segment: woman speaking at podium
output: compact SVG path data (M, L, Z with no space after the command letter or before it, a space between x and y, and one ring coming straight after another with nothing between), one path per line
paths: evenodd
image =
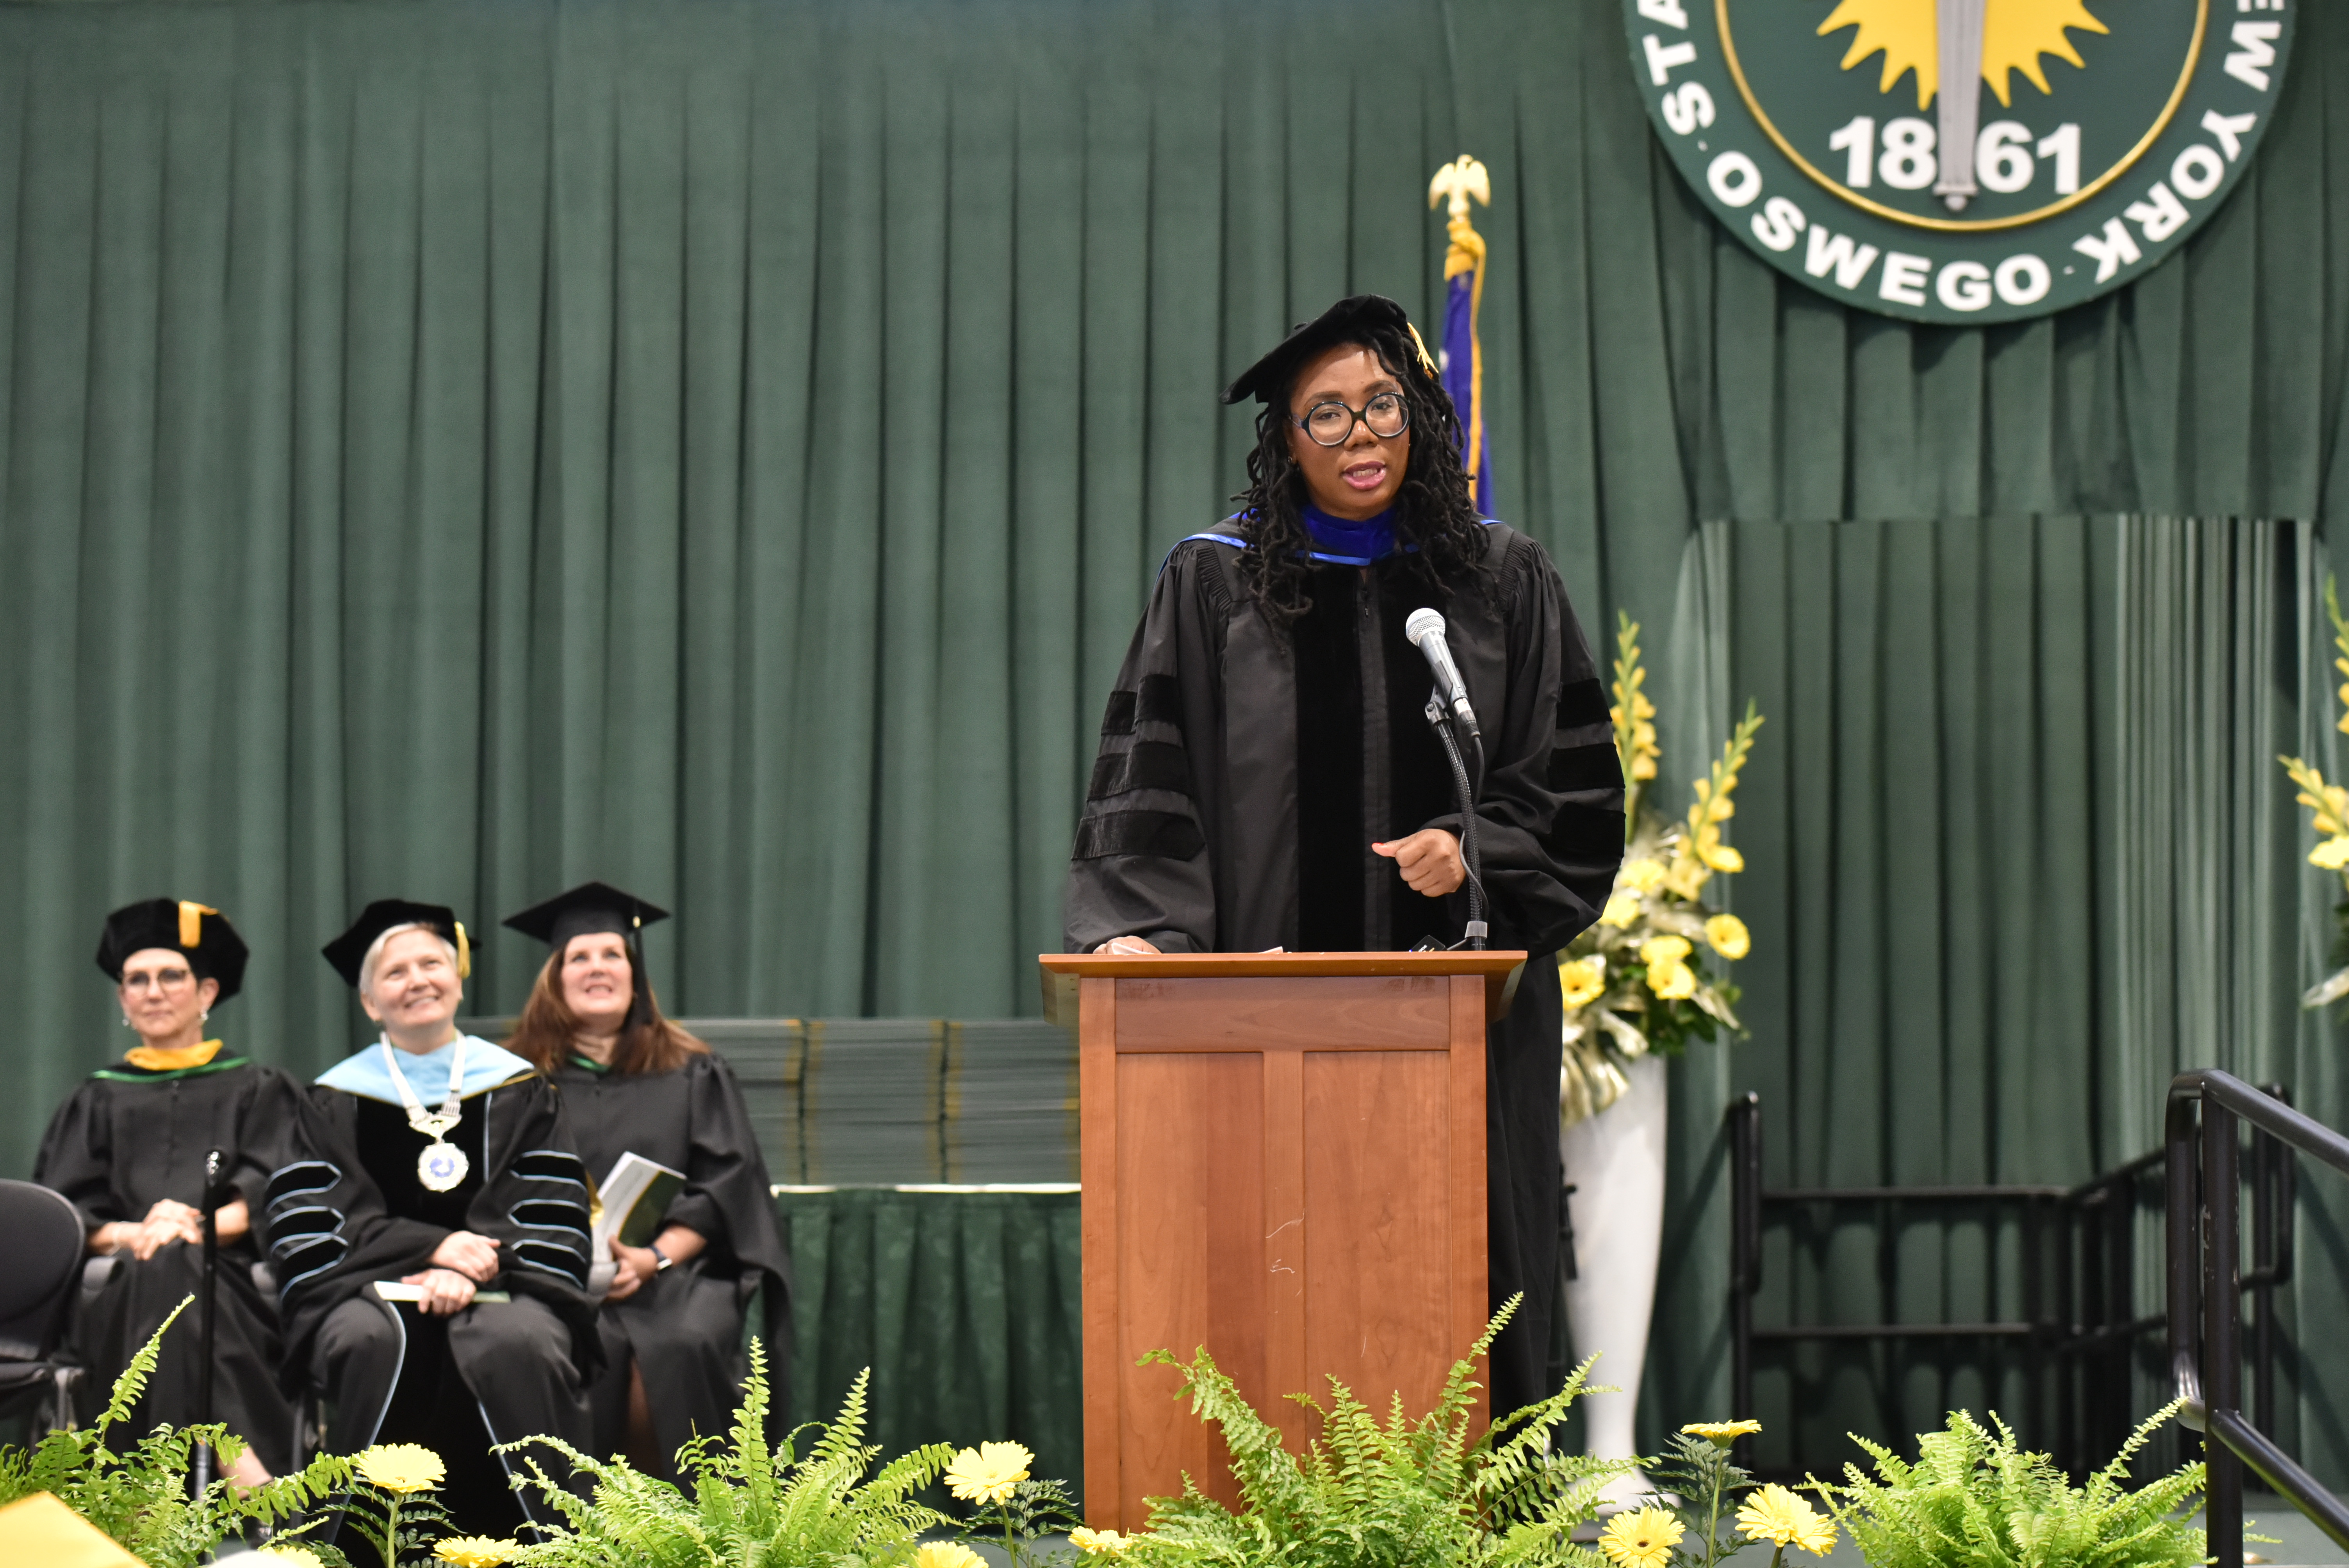
M1413 610L1436 610L1482 728L1485 760L1475 806L1491 946L1526 948L1539 964L1597 919L1622 853L1622 784L1603 686L1555 566L1534 541L1475 512L1453 406L1402 306L1379 295L1355 295L1299 327L1231 383L1225 403L1252 396L1262 405L1238 511L1216 530L1185 540L1169 554L1112 692L1072 856L1066 902L1066 945L1076 952L1383 951L1460 941L1467 915L1454 773L1425 717L1431 668L1404 632ZM1526 1302L1491 1357L1493 1409L1504 1413L1545 1396L1559 1228L1557 1087L1560 1067L1560 995L1556 985L1526 985L1487 1038L1488 1274L1495 1305L1522 1291Z

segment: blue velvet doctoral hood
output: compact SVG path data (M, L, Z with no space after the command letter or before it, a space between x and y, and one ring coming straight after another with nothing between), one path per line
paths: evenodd
M396 1105L403 1102L386 1068L380 1043L370 1043L315 1079L319 1085L364 1098ZM477 1037L465 1036L464 1080L459 1098L467 1098L503 1085L535 1071L528 1062L494 1043ZM399 1068L420 1103L430 1109L446 1098L457 1042L420 1056L398 1053Z

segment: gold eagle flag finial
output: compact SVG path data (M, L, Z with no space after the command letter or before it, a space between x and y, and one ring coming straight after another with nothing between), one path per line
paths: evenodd
M1448 219L1454 223L1466 222L1470 214L1470 197L1481 204L1491 205L1490 177L1485 164L1464 153L1457 160L1440 167L1430 181L1428 204L1432 208L1448 197Z

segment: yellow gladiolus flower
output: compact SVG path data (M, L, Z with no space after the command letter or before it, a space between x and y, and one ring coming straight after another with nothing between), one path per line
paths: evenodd
M1662 883L1666 873L1665 866L1656 860L1644 857L1625 861L1619 870L1617 881L1619 885L1640 893L1651 892Z
M1733 847L1716 841L1700 843L1696 849L1699 856L1712 871L1733 874L1742 872L1745 867L1741 853Z
M1781 1548L1791 1545L1822 1558L1833 1551L1837 1537L1835 1525L1808 1502L1785 1487L1773 1482L1750 1494L1735 1517L1738 1529L1755 1542L1770 1542Z
M1628 928L1637 921L1640 913L1640 902L1636 896L1624 892L1612 893L1599 918L1601 923L1619 928Z
M1685 999L1694 995L1698 982L1694 971L1684 963L1674 963L1668 966L1651 965L1646 982L1659 998L1665 1000Z
M1600 1551L1619 1568L1667 1568L1674 1548L1685 1533L1685 1528L1672 1513L1657 1506L1617 1512L1602 1532L1598 1542Z
M1113 1554L1121 1552L1132 1543L1132 1539L1114 1531L1094 1531L1081 1527L1071 1530L1069 1536L1070 1542L1089 1554Z
M913 1557L913 1568L985 1568L985 1559L970 1548L957 1542L929 1542L917 1549Z
M512 1540L468 1536L444 1538L436 1548L436 1558L461 1568L494 1568L511 1562L521 1551L519 1544Z
M1740 1437L1757 1434L1763 1429L1761 1423L1751 1418L1727 1422L1691 1423L1680 1429L1682 1434L1704 1438L1722 1447L1727 1448Z
M429 1449L414 1444L375 1444L355 1457L355 1466L363 1479L384 1491L404 1494L428 1490L438 1485L445 1477L445 1467L440 1456Z
M1606 961L1602 954L1592 954L1580 959L1563 961L1559 966L1564 1005L1568 1010L1585 1006L1603 995L1607 987Z
M2340 871L2349 866L2349 837L2334 837L2321 844L2307 856L2309 863L2326 870Z
M1704 923L1708 942L1719 954L1733 961L1748 955L1751 944L1750 931L1734 914L1722 913L1709 918Z
M1651 966L1676 964L1687 957L1692 950L1692 944L1685 938L1670 934L1652 937L1640 945L1639 952L1641 962Z
M1010 1499L1018 1483L1027 1479L1035 1456L1021 1444L1008 1441L982 1443L978 1449L960 1449L951 1460L944 1475L951 1494L968 1501L1001 1502Z

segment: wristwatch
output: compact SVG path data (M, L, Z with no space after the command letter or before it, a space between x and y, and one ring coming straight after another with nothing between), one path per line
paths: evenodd
M673 1266L676 1260L665 1254L656 1243L648 1245L648 1249L657 1260L655 1273L663 1272Z

